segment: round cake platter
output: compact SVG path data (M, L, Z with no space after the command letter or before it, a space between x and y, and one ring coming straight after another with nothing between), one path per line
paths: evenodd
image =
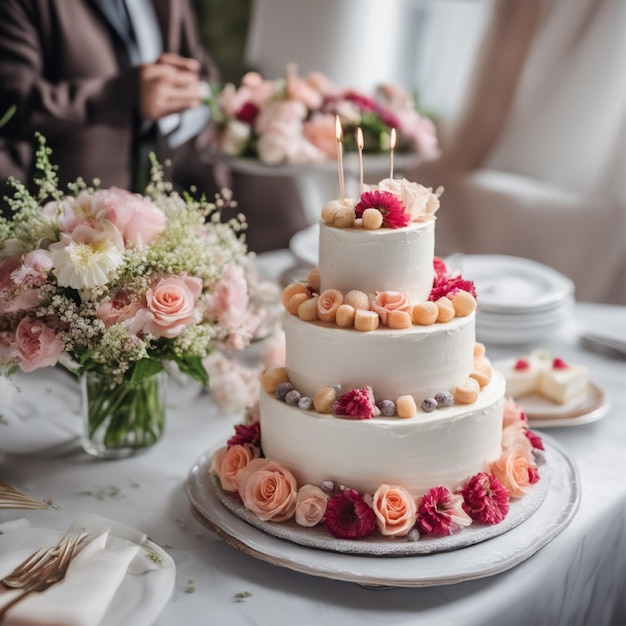
M253 557L272 564L310 575L375 587L423 587L452 584L490 576L503 572L523 562L561 533L569 524L579 508L580 490L577 468L567 454L554 440L543 434L545 463L539 467L541 479L526 498L512 502L509 514L502 523L494 526L473 526L446 538L423 538L416 542L400 541L389 538L360 542L347 542L343 552L337 552L337 541L329 537L323 529L298 529L296 525L264 523L257 520L254 525L241 506L239 511L233 498L227 507L225 497L214 483L209 472L213 452L207 452L191 467L186 484L191 511L197 520L232 546ZM360 544L361 548L353 551L347 544ZM274 528L271 535L266 524Z

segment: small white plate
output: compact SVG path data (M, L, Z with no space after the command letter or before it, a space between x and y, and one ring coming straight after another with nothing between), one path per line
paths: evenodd
M526 310L538 311L552 307L574 293L574 283L564 275L547 266L529 259L503 255L462 255L457 261L460 265L463 278L474 281L476 287L479 309L502 313L519 313Z
M123 580L105 614L100 626L116 626L120 624L150 624L154 622L169 600L174 586L176 571L174 562L166 552L150 540L146 540L143 545L149 551L155 552L164 562L164 566L155 568L140 574L127 574ZM25 528L0 535L0 556L16 550L23 552L24 558L42 546L55 545L63 536L64 532L40 528Z
M314 267L318 266L319 256L319 224L316 223L300 231L293 236L290 241L289 247L292 253L297 259Z
M589 381L585 394L562 405L553 402L537 394L530 394L514 400L521 406L529 421L529 426L535 429L568 427L587 424L601 419L607 415L610 406L604 391L597 383Z

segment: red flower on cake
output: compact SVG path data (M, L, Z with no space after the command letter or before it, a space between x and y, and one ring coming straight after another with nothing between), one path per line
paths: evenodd
M390 228L401 228L407 226L410 222L410 218L404 206L398 197L387 191L368 191L361 194L359 202L355 206L355 217L361 218L365 210L369 208L377 209L383 215L383 226Z
M358 492L352 489L346 489L340 493L335 495L328 500L324 520L329 532L333 537L343 539L358 539L366 537L373 533L376 528L376 516L373 510Z
M423 496L418 507L416 525L421 533L439 536L446 536L459 530L463 527L470 525L472 521L470 517L463 509L463 497L458 494L453 494L445 487L439 486L431 489Z
M534 484L540 480L540 476L537 468L531 465L528 469L529 482L530 484Z
M541 437L529 429L527 429L525 434L534 449L545 450Z
M332 410L335 415L355 419L371 419L375 414L376 407L372 389L370 386L364 388L351 390L342 395L333 404Z
M443 259L439 257L435 256L433 259L433 265L435 274L434 279L434 285L439 283L449 276L447 267Z
M235 425L235 434L227 442L227 447L229 448L235 445L251 444L260 447L260 422L255 422L248 425Z
M435 282L429 298L430 301L436 301L440 298L446 296L451 295L459 291L466 291L476 298L477 296L473 281L464 279L460 276L444 278L440 283Z
M481 472L470 478L460 492L464 499L463 510L475 521L482 524L497 524L505 518L509 510L509 493L499 480L494 476L485 472Z

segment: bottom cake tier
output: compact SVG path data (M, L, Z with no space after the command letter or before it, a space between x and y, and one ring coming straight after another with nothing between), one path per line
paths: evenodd
M477 403L438 409L432 413L420 413L409 419L379 417L365 420L344 419L291 406L266 393L260 393L260 417L263 452L266 458L276 461L293 473L299 484L318 485L326 480L365 493L374 493L381 484L391 484L404 487L417 498L437 484L454 490L469 477L483 470L501 455L501 444L505 380L500 374L494 373L492 380L481 392Z

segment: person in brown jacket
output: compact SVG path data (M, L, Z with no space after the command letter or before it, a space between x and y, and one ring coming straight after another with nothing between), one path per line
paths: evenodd
M208 126L209 110L202 102L208 82L218 80L218 70L200 41L195 17L189 0L3 0L0 4L0 114L15 105L15 112L6 125L0 129L0 199L8 194L7 179L11 175L25 182L32 180L35 133L40 132L47 139L62 185L81 176L89 183L96 177L103 187L117 186L142 192L147 180L148 153L153 150L161 162L172 159L171 178L183 188L196 183L209 193L217 189L212 180L212 171L198 159L194 138Z

